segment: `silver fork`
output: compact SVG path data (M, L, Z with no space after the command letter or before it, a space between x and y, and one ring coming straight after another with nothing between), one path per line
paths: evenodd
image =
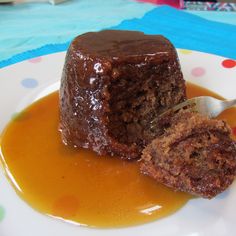
M236 99L230 100L224 100L224 101L208 96L201 96L199 97L195 97L191 99L189 99L177 105L161 114L160 115L159 117L168 113L171 112L177 113L180 110L186 108L191 111L200 113L200 114L208 116L209 118L213 118L217 116L222 112L227 109L235 105L236 105Z

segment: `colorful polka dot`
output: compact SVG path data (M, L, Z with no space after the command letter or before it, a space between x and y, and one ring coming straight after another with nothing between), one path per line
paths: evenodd
M15 112L17 113L13 113L11 117L11 120L14 121L19 121L17 120L21 118L21 113Z
M232 68L236 66L236 61L229 59L225 59L227 60L222 61L222 66L226 68Z
M204 68L200 67L196 67L192 69L191 74L196 77L200 77L204 75L206 72Z
M34 88L38 86L38 81L36 79L30 78L25 78L27 79L24 79L21 81L21 85L26 88Z
M0 222L4 219L5 215L5 210L1 205L0 207Z
M11 119L14 121L20 121L24 120L29 117L29 116L28 112L23 111L21 112L17 112L13 114L12 113Z
M186 54L187 55L192 53L192 51L190 50L185 49L181 49L178 51L182 54Z
M38 63L42 61L42 57L37 57L35 58L34 58L27 60L31 63Z
M67 195L65 196L64 196L55 201L54 205L53 203L52 214L58 216L65 218L68 218L76 216L78 208L78 200L75 196L71 195Z

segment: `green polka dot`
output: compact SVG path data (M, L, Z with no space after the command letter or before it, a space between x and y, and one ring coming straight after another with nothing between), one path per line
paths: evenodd
M5 211L3 207L1 205L0 208L0 222L3 220L5 215Z
M27 112L23 111L22 112L14 113L11 118L13 122L14 121L21 121L26 119L27 117L28 119L29 114Z

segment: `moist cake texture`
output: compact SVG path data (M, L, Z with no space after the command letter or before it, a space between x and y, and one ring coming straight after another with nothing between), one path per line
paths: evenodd
M210 199L225 190L234 180L236 173L236 143L230 138L231 131L227 124L221 120L211 119L196 113L184 111L166 119L165 124L166 129L162 135L151 142L143 151L141 162L141 172L150 176L157 181L177 190L188 192L195 195Z
M149 142L159 134L159 128L153 129L149 123L162 112L168 108L185 100L186 99L185 84L181 71L176 51L172 44L165 38L159 35L146 35L140 32L134 31L124 31L106 30L95 33L87 33L79 36L73 40L67 53L61 82L60 95L60 127L63 143L76 147L80 147L92 149L101 155L107 154L121 157L127 159L139 158L142 150Z

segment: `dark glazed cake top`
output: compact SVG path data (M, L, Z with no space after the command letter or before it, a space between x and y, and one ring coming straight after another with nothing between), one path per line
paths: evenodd
M81 56L86 56L84 55L95 57L97 56L106 58L106 59L110 58L114 59L122 57L131 56L143 56L147 55L150 56L158 54L169 54L173 51L173 47L167 39L160 35L145 35L144 33L136 31L129 31L107 30L97 32L90 32L83 34L79 36L72 42L72 48L78 52L81 52Z
M108 154L128 159L139 158L144 145L154 138L157 132L151 129L150 125L150 121L165 109L166 109L185 100L185 85L175 49L169 41L162 36L152 35L145 35L141 32L133 31L121 31L108 30L99 32L92 32L81 35L74 39L67 53L66 60L63 72L60 93L60 129L62 133L63 142L69 145L76 147L90 148L102 155Z

